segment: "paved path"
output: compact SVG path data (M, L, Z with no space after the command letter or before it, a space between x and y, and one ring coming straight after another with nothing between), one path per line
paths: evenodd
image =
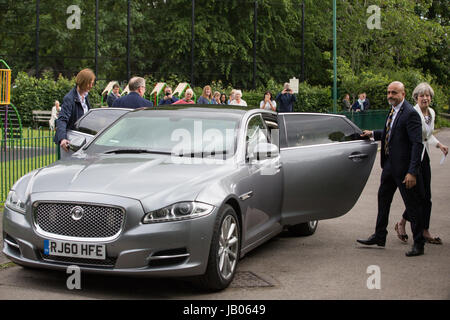
M359 200L353 209L343 217L320 222L316 233L310 237L296 238L281 234L255 250L240 261L238 277L229 289L213 294L202 294L195 290L189 282L171 279L141 279L105 276L82 275L82 289L70 291L66 287L67 274L49 271L24 269L16 265L0 270L0 299L180 299L348 299L450 299L450 217L449 213L450 191L450 159L440 166L441 152L434 148L431 153L433 209L431 221L431 232L443 239L444 245L426 245L424 256L408 258L404 254L410 247L411 241L406 245L399 241L393 229L394 223L400 219L403 211L403 204L397 191L392 207L388 238L385 248L359 246L355 240L370 235L374 230L377 206L377 192L381 172L378 156L368 182ZM367 272L368 266L378 266L380 271L380 289L368 289L367 282L370 276ZM450 145L450 129L442 129L436 136L445 144ZM0 265L8 260L0 253ZM256 276L256 281L248 281L252 276ZM259 286L268 283L272 286Z

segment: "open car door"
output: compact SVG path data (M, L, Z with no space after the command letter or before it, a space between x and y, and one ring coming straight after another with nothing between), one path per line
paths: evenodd
M354 205L358 199L367 181L373 165L377 150L377 143L369 140L363 140L359 135L363 132L344 116L321 114L295 113L279 114L280 136L280 151L283 168L284 191L281 217L283 225L290 226L312 221L337 217L347 213Z

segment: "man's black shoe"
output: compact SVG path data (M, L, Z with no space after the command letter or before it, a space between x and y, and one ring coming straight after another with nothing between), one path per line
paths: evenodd
M385 246L386 239L381 239L377 238L374 234L367 239L358 239L357 242L366 245L375 245L383 247Z
M413 245L412 249L404 254L408 257L418 256L424 254L424 248L423 246Z

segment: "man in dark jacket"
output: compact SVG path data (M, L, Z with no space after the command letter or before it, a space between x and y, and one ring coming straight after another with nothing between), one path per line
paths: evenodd
M370 104L368 98L367 98L365 93L360 93L358 97L360 98L352 105L352 110L356 112L362 112L366 111L370 108Z
M112 107L113 104L115 100L116 100L121 97L119 92L120 88L118 84L116 83L115 82L111 91L108 95L107 97L107 101L108 107Z
M84 115L91 108L88 97L88 94L94 85L95 79L95 73L90 69L83 69L76 75L76 86L67 93L63 100L60 113L56 121L56 133L53 141L67 152L70 142L67 138L67 131L73 129L76 121Z
M293 93L289 83L285 83L284 85L284 89L276 96L277 108L279 113L284 112L293 112L294 106L295 101L296 103L296 97Z
M141 77L133 77L128 84L130 92L129 94L118 99L114 101L112 107L117 108L129 108L134 109L148 107L153 107L153 103L150 101L143 98L146 90L145 83L145 79Z
M375 233L367 239L360 239L356 241L362 244L385 246L390 208L395 191L399 189L408 213L411 217L411 224L414 240L414 244L411 250L405 253L407 257L416 256L424 254L424 246L425 240L423 236L424 227L422 206L423 192L423 182L419 173L422 153L422 123L419 115L415 110L405 99L405 92L404 85L400 82L393 82L388 86L387 95L388 101L391 106L391 111L388 116L384 130L364 131L362 136L369 137L373 136L375 140L381 140L381 151L380 155L382 171L380 186L378 192L378 212Z
M170 86L166 86L164 90L165 96L160 100L158 105L169 105L179 100L178 98L173 96L172 93L172 89Z

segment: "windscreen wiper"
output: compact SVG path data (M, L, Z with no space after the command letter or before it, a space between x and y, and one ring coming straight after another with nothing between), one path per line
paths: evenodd
M226 155L230 154L230 152L226 150L214 151L215 150L211 151L195 152L189 152L185 153L175 154L174 155L181 157L199 157L203 158L206 156Z
M142 149L136 148L138 149L129 148L126 148L122 149L114 149L103 152L106 154L138 154L145 153L154 154L171 155L171 153L170 152L160 151L146 149Z

